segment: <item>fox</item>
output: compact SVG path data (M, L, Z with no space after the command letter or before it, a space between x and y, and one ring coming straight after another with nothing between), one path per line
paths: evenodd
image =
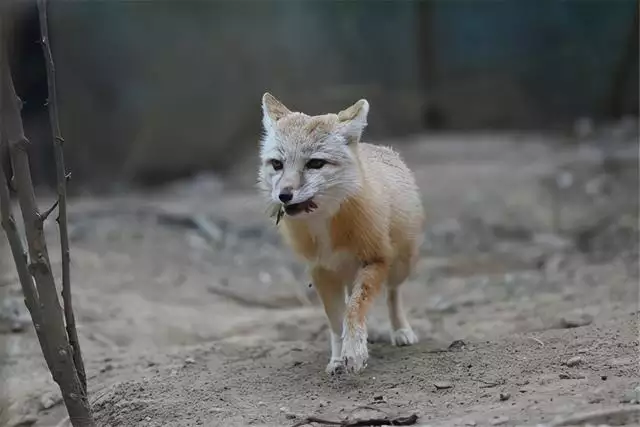
M416 344L418 339L407 319L399 289L414 270L422 243L425 218L421 197L414 175L398 153L390 147L361 142L369 111L369 102L364 98L336 114L309 115L292 111L267 91L262 98L262 121L263 133L260 139L260 162L257 185L266 200L266 212L275 217L279 233L288 246L305 262L313 285L323 306L329 326L331 351L326 373L332 375L360 373L366 368L369 356L366 317L376 297L386 288L386 302L391 326L390 337L392 345L405 346Z

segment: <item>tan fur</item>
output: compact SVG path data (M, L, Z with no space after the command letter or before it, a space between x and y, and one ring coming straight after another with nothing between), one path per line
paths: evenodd
M343 199L336 210L324 216L301 219L285 216L279 228L288 243L310 266L313 283L324 305L331 327L333 340L339 333L343 340L342 349L335 348L332 341L332 358L327 370L334 373L340 370L339 349L347 370L358 371L366 366L366 314L386 282L393 341L399 345L413 344L416 340L403 312L398 288L410 274L415 264L422 239L424 216L420 195L413 175L397 153L390 148L359 142L360 135L357 129L346 132L344 138L356 161L354 165L358 184L357 189ZM363 99L340 113L317 116L308 116L301 113L288 113L280 117L276 124L281 135L297 138L308 138L310 148L314 142L357 117L368 104ZM282 104L274 98L266 101L274 103L276 113L284 110ZM345 302L345 290L350 292L349 300ZM403 335L394 339L393 333ZM356 364L350 369L349 362Z

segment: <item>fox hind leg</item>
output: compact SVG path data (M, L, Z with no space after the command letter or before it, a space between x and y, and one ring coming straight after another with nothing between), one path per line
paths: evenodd
M411 270L414 256L407 259L397 259L391 267L387 283L387 305L391 327L391 344L398 346L406 346L418 343L418 338L408 321L404 309L400 292L400 287L405 280L409 277Z

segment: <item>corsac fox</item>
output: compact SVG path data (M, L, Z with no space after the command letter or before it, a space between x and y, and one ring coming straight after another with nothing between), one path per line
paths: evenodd
M376 297L386 282L388 312L391 325L391 343L400 346L415 344L418 340L406 318L398 288L409 276L416 262L423 235L424 211L414 176L397 153L390 148L359 141L367 122L369 103L363 99L337 114L311 115L291 111L269 93L264 93L262 100L264 134L261 140L258 186L266 197L268 212L278 217L280 231L292 249L307 262L312 282L323 304L330 327L331 356L325 372L331 374L360 372L366 367L368 357L366 315Z

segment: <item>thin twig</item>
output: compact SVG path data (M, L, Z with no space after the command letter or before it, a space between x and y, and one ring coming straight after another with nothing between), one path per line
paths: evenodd
M239 292L231 288L215 284L209 284L207 287L207 291L213 294L225 297L232 300L241 305L251 307L258 307L270 309L276 309L301 307L302 305L298 297L294 295L292 296L284 296L270 300L268 299L264 299Z
M41 219L43 222L47 220L47 219L50 215L55 209L58 205L59 204L59 200L56 200L53 204L48 210L41 214Z
M67 220L66 188L67 176L64 159L63 139L61 135L57 107L57 100L55 74L55 69L49 41L47 14L47 0L37 0L39 15L41 40L45 58L48 87L48 105L50 124L53 133L56 170L58 201L58 217L62 262L62 295L66 330L69 342L73 350L73 359L79 379L86 395L87 386L85 370L78 338L73 309L70 280L70 255Z
M543 342L539 339L535 337L532 336L528 338L536 342L542 347L545 347L544 342Z

